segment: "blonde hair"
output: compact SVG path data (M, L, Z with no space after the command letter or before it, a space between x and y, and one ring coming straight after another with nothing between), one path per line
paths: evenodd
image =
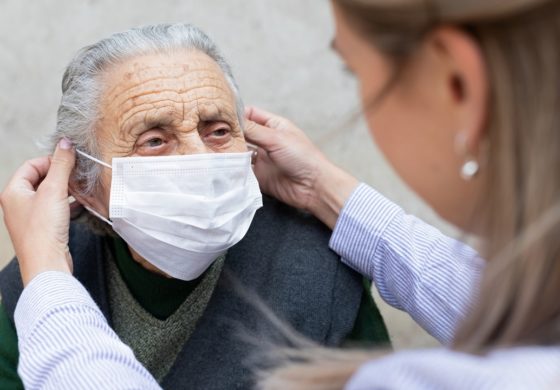
M417 47L433 29L444 24L462 28L477 41L483 53L488 74L490 92L486 130L488 149L483 169L487 170L486 194L479 210L484 219L485 244L481 251L488 261L475 304L456 334L454 348L465 352L482 353L492 347L520 345L547 345L560 343L560 175L556 176L560 163L560 2L543 0L333 0L353 27L394 63L394 76L388 87L397 82ZM262 376L260 389L297 388L302 382L314 389L339 389L363 362L380 352L322 352L302 352L295 361L287 358L282 365ZM346 362L335 372L336 362Z

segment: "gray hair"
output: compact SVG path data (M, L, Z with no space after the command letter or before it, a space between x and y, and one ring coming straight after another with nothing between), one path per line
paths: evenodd
M76 148L96 158L101 158L95 129L99 114L98 110L100 99L104 90L100 80L109 67L139 55L158 53L170 54L177 50L188 49L199 50L213 59L220 67L236 99L238 122L243 125L243 104L230 67L212 40L201 30L189 24L159 24L135 28L112 35L80 50L66 68L62 82L62 97L58 112L56 130L49 137L46 145L51 151L61 138L65 137L74 143ZM73 178L80 186L81 195L91 194L98 183L101 167L97 163L78 155Z

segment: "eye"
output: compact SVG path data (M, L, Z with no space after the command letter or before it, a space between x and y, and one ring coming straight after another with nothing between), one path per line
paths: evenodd
M219 129L212 131L211 135L217 137L223 137L228 135L230 131L229 128L219 128Z
M236 131L227 121L208 121L203 123L200 132L201 137L207 146L215 150L220 150L229 147L233 141L234 142L237 137Z
M139 147L146 148L157 148L163 146L167 142L169 137L163 130L157 129L152 129L140 135L136 143Z
M163 139L158 137L155 137L150 139L145 142L145 146L152 147L158 147L162 145L163 145L164 141Z
M138 138L135 145L135 151L140 155L159 155L168 153L173 146L174 142L173 136L164 130L160 129L152 129L141 134Z
M205 123L201 134L208 140L221 141L228 138L232 136L232 130L231 126L227 123L220 121L214 122L207 122Z

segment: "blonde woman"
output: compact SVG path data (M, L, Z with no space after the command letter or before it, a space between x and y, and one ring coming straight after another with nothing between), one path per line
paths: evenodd
M372 189L330 163L291 122L256 108L248 109L247 139L259 146L255 169L263 191L311 212L334 230L330 244L353 268L372 278L385 301L411 314L414 319L446 346L439 349L388 354L311 349L276 354L297 359L280 361L279 366L262 374L258 385L263 389L476 388L557 388L560 383L560 183L556 170L560 163L560 2L540 0L433 0L333 0L337 31L333 45L360 82L364 113L374 138L401 177L445 219L467 232L481 236L480 254L413 217ZM59 384L92 384L116 374L133 386L149 388L158 386L118 341L85 293L70 276L62 245L49 257L23 238L32 226L22 226L31 208L62 208L67 196L66 182L74 160L72 151L63 143L47 176L48 160L35 170L28 166L17 173L2 197L5 216L27 285L20 302L19 314L41 321L42 327L20 321L18 326L35 337L49 337L57 332L54 327L64 327L68 340L83 341L70 357L59 352L33 358L31 348L22 348L20 367L29 378L55 378ZM36 237L38 242L65 242L68 214L44 220L60 228ZM75 367L75 371L58 369L54 355ZM49 286L58 286L56 299L46 298ZM75 309L62 314L61 304ZM87 343L93 333L97 343Z

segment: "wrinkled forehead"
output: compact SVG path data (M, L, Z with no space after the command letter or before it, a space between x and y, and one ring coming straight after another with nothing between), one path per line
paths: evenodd
M236 118L236 100L223 72L217 63L207 55L199 51L191 50L173 53L152 54L133 57L111 67L105 72L102 82L104 92L101 99L101 112L105 119L113 119L117 121L121 130L127 130L127 126L133 125L132 118L142 116L166 116L169 120L197 121L199 115L219 115L233 119Z

